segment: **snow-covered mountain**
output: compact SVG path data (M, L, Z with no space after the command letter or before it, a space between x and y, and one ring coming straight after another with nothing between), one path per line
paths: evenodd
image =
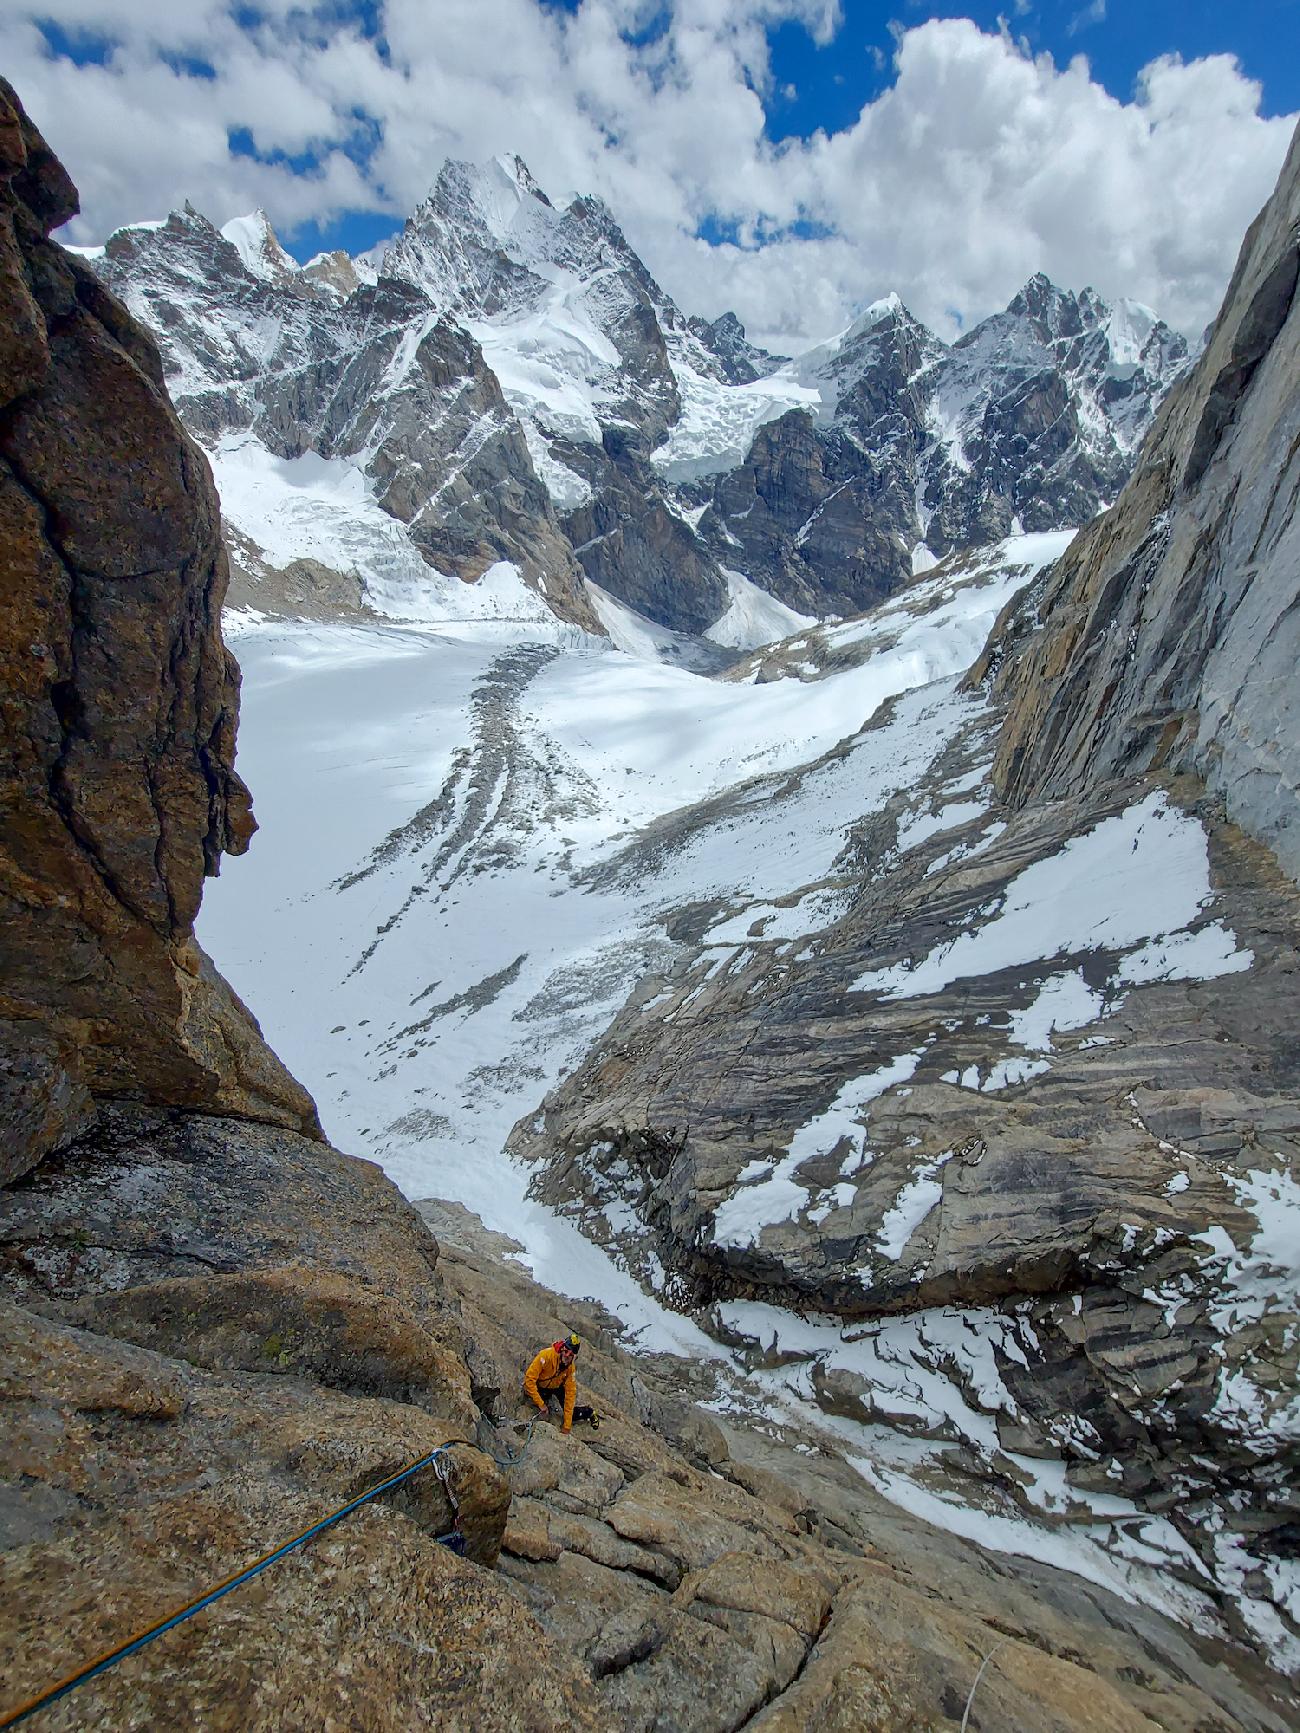
M298 268L261 212L216 229L189 206L165 220L121 230L89 255L103 278L158 335L173 396L214 459L241 564L256 577L304 559L355 584L370 564L356 550L373 543L390 571L396 548L378 520L405 525L403 575L362 600L387 611L457 617L469 584L491 571L526 612L529 592L561 617L600 631L609 596L656 627L701 636L732 615L740 586L756 587L800 615L848 614L883 598L935 557L1013 532L1080 526L1117 493L1158 401L1187 361L1187 345L1144 307L1064 292L1036 277L1005 310L948 347L892 297L871 307L841 336L790 362L753 347L732 313L709 322L685 315L649 273L601 200L583 195L553 203L516 156L477 165L449 162L398 238L375 258L325 254ZM299 482L290 466L309 456L333 465L332 509L361 511L333 559L317 534L295 554L284 533ZM265 506L279 487L277 550L267 549ZM261 511L244 508L249 470L258 470Z
M263 518L243 508L243 477L255 469L266 516L281 526L279 557L294 553L284 534L304 461L315 484L326 462L337 512L353 521L338 550L314 538L295 555L342 572L394 567L393 539L382 534L385 519L401 525L402 579L388 588L399 611L458 613L461 586L507 563L557 614L596 627L569 542L533 464L521 425L471 333L441 313L424 293L394 275L364 282L365 264L353 265L358 287L346 293L338 260L287 270L264 221L230 225L232 240L188 206L164 222L119 231L91 262L160 339L172 393L188 425L210 452L233 530L251 541L254 556L268 547Z
M237 772L238 673L219 635L227 572L210 478L164 397L154 348L90 270L47 240L75 191L0 79L0 113L26 167L0 184L14 267L0 282L17 342L2 430L11 582L0 635L13 696L4 851L11 909L0 1075L18 1156L5 1231L7 1289L27 1315L33 1482L21 1502L51 1556L116 1571L123 1488L157 1489L157 1430L196 1424L163 1467L262 1458L273 1481L311 1439L372 1425L381 1455L407 1426L507 1427L522 1342L575 1326L593 1342L582 1375L609 1418L592 1448L539 1431L510 1488L472 1469L506 1556L490 1594L508 1636L516 1593L572 1668L553 1689L580 1720L696 1728L965 1723L973 1709L1009 1728L1294 1727L1300 1645L1296 1483L1300 1341L1300 838L1294 667L1300 656L1300 325L1295 314L1300 145L1247 243L1202 360L1169 392L1115 507L1082 530L1025 531L970 549L1007 517L1050 523L1093 511L1182 352L1149 314L1031 282L1006 312L948 348L887 297L818 351L787 362L753 349L735 321L683 319L594 200L547 201L516 160L449 170L389 255L292 262L261 214L218 231L191 211L114 236L97 263L154 321L192 423L217 463L246 589L279 609L225 614L246 676ZM233 857L196 929L316 1096L324 1129L381 1164L445 1235L442 1258L369 1174L315 1139L317 1111L192 941L202 873ZM117 1466L68 1529L69 1426L99 1442L75 1415L116 1414ZM402 1582L441 1583L413 1528L379 1537ZM358 1478L350 1443L276 1498ZM364 1557L383 1632L403 1632L401 1596ZM752 1650L778 1669L711 1696ZM183 1505L191 1546L211 1531L210 1499ZM265 1517L262 1472L241 1482L254 1523ZM530 1293L515 1257L558 1290ZM159 1541L162 1576L190 1567Z

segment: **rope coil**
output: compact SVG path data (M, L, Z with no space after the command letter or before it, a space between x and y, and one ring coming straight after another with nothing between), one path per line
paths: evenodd
M481 1412L479 1417L477 1446L500 1467L508 1469L516 1466L524 1459L532 1440L535 1421L527 1421L523 1442L513 1451L508 1443L503 1443L503 1453L499 1454L493 1443L502 1442L503 1426L498 1426L488 1414ZM489 1435L492 1442L484 1442Z
M456 1519L453 1535L459 1530L459 1511L445 1467L439 1460L446 1452L468 1441L452 1440L427 1453L239 1571L117 1647L110 1650L42 1692L0 1717L0 1730L16 1726L185 1621L256 1576L383 1493L394 1488L425 1467L432 1466L446 1490ZM446 1545L451 1536L437 1538Z

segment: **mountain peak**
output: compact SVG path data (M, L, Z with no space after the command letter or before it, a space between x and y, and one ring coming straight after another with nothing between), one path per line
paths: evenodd
M514 153L502 153L492 160L501 171L514 180L521 192L538 200L546 206L551 206L552 202L530 171L527 165L519 155Z
M450 158L442 166L425 208L456 220L473 224L484 236L502 242L521 226L545 213L554 215L553 205L518 154L503 153L480 163Z
M1026 321L1038 339L1048 344L1099 334L1108 348L1107 371L1117 379L1138 366L1146 367L1158 376L1169 378L1187 361L1187 342L1161 320L1155 310L1136 300L1122 298L1112 303L1090 286L1077 293L1060 289L1041 271L1031 278L1000 318Z
M901 315L911 318L901 298L895 291L890 293L866 307L851 324L844 338L846 342L889 320Z
M795 366L799 378L806 381L824 380L858 366L871 333L888 326L896 326L922 336L928 345L938 342L914 317L895 291L863 308L849 326L826 341L798 357Z
M220 232L223 238L235 246L246 269L254 276L269 281L279 281L298 273L299 267L281 245L265 209L259 208L252 213L232 219L221 227Z
M1069 291L1062 290L1043 271L1033 274L1010 303L1006 311L1012 315L1034 319L1048 318L1062 309L1078 310L1081 298Z
M345 298L356 291L364 281L373 281L375 274L363 259L354 260L343 249L317 253L300 269L303 278L328 292Z

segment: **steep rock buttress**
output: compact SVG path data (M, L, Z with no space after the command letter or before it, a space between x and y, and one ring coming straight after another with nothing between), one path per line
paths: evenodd
M1026 608L1014 604L984 663L999 666L998 695L1010 705L997 754L994 779L1015 804L1067 795L1117 775L1154 770L1195 773L1224 802L1229 818L1270 847L1293 878L1300 876L1300 695L1294 674L1300 655L1300 391L1300 139L1297 133L1275 195L1251 228L1204 356L1166 400L1119 502L1077 539Z
M89 270L47 237L78 208L75 190L5 85L0 85L0 649L6 674L0 709L4 748L0 771L0 1106L7 1128L0 1175L14 1177L86 1123L93 1098L134 1097L316 1130L314 1105L262 1042L256 1026L192 938L203 882L225 852L242 853L254 828L248 793L233 769L239 670L221 642L219 618L228 572L208 463L182 428L167 397L155 344Z

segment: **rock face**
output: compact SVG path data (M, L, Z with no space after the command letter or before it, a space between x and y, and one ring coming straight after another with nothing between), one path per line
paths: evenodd
M476 1415L462 1327L438 1285L435 1243L379 1171L288 1131L199 1115L119 1108L104 1115L93 1134L2 1194L7 1459L0 1499L0 1650L6 1705L159 1616L437 1445L454 1441L442 1477L426 1472L348 1521L295 1566L275 1568L245 1600L235 1598L49 1712L51 1726L199 1725L218 1728L324 1725L333 1715L359 1715L367 1726L410 1727L417 1703L440 1702L430 1725L466 1727L495 1702L501 1727L542 1707L588 1726L574 1668L529 1655L539 1636L489 1569L497 1559L510 1502L509 1485L473 1443ZM436 1543L455 1526L465 1537L464 1559Z
M50 1727L164 1725L267 1729L349 1718L369 1728L683 1728L684 1733L806 1725L827 1715L884 1732L956 1725L982 1658L1001 1640L1012 1650L988 1678L984 1710L1018 1733L1053 1725L1083 1733L1156 1726L1186 1733L1218 1721L1257 1733L1282 1733L1288 1708L1276 1685L1234 1654L1203 1652L1170 1622L1046 1568L991 1557L892 1508L834 1459L721 1428L672 1387L672 1372L623 1353L612 1319L542 1291L458 1210L428 1206L446 1240L443 1252L377 1171L285 1131L135 1109L109 1114L95 1143L68 1152L2 1195L7 1475L0 1479L0 1666L6 1705L47 1682L32 1657L51 1657L51 1675L112 1644L425 1451L454 1439L445 1475L422 1475L47 1712ZM603 1415L600 1432L523 1431L519 1345L583 1332L582 1389ZM173 1221L179 1167L198 1178L192 1218ZM456 1521L467 1543L463 1559L436 1542Z
M851 829L835 876L799 888L784 906L677 911L678 936L705 922L737 935L688 952L669 978L637 993L585 1062L516 1133L516 1148L542 1163L536 1190L733 1344L789 1391L865 1428L879 1450L884 1428L932 1441L936 1484L981 1500L999 1483L1012 1511L1100 1513L1112 1493L1170 1521L1160 1549L1177 1576L1188 1572L1187 1544L1223 1584L1240 1588L1233 1549L1245 1546L1259 1567L1231 1626L1243 1637L1272 1617L1268 1560L1284 1573L1294 1508L1295 1268L1287 1244L1300 1169L1300 1109L1293 1063L1300 905L1273 862L1189 787L1172 790L1192 811L1115 782L1090 800L1002 813L979 788L993 740L988 717L970 714L925 776ZM1149 941L1123 925L1137 885L1120 877L1135 854L1139 876L1204 872L1181 935L1157 912ZM903 751L902 735L941 717L911 714L850 744L843 777ZM1094 916L1070 923L1053 884L1104 884ZM742 824L764 793L752 786L711 822ZM654 846L680 850L700 816L688 811ZM851 911L821 927L797 914L846 903ZM1060 1487L1037 1486L1044 1461L1065 1468Z
M0 96L2 367L0 374L0 541L4 559L0 646L4 667L0 880L5 916L0 941L0 1108L10 1129L2 1158L6 1177L21 1172L85 1121L93 1097L134 1095L312 1130L314 1107L261 1041L256 1025L203 957L192 936L204 875L215 872L223 851L242 852L254 828L247 793L233 769L239 673L220 641L219 614L228 574L208 465L170 408L155 346L90 270L46 239L76 208L75 192L6 87Z
M750 384L772 373L786 357L776 357L749 342L743 325L734 312L727 311L711 322L692 316L687 324L704 346L720 362L724 378L731 384Z
M650 452L680 415L681 405L664 326L678 324L680 316L628 244L607 206L595 197L581 197L557 211L519 158L502 157L480 167L459 161L445 165L429 197L412 215L398 241L384 254L383 272L420 287L440 310L457 313L464 321L530 319L559 292L565 309L575 317L579 334L567 374L590 388L599 424L621 426L627 440ZM587 434L578 402L553 404L551 431ZM543 419L544 390L536 400L539 424Z
M0 1668L6 1710L44 1686L437 1444L451 1444L443 1469L357 1516L298 1572L293 1566L47 1716L51 1725L281 1727L359 1718L368 1726L595 1725L577 1669L540 1655L541 1632L493 1575L511 1494L494 1464L471 1444L478 1417L462 1327L437 1283L435 1242L381 1174L320 1142L313 1110L191 940L203 874L252 833L247 794L232 771L238 673L220 641L219 616L226 572L208 467L174 418L153 344L95 276L46 237L76 207L73 189L5 85L0 106L5 195L0 235L5 344L0 420L6 750L2 832L5 1092L0 1107L7 1186L0 1194L6 1452L0 1468ZM455 1525L465 1540L464 1558L436 1542Z
M723 563L736 565L791 606L815 614L859 611L895 591L926 558L997 541L1017 525L1030 532L1084 524L1119 492L1156 404L1187 362L1187 345L1147 310L1129 302L1112 309L1090 290L1076 297L1038 275L1009 305L948 348L915 319L894 296L871 308L840 340L795 362L796 376L819 391L816 412L794 409L759 430L741 467L717 479L700 531Z
M1300 876L1300 705L1294 673L1300 653L1300 391L1300 300L1300 144L1294 142L1276 196L1252 227L1202 361L1169 397L1119 505L1080 538L1033 598L1042 627L1026 639L1024 611L1015 611L990 649L988 665L1000 665L999 693L1011 707L994 772L1000 787L1017 803L1069 793L1119 773L1157 768L1194 772L1223 800L1230 816L1275 851L1293 877Z
M576 1323L585 1337L581 1383L604 1417L601 1430L565 1447L551 1427L538 1426L522 1463L508 1471L514 1496L502 1546L501 1573L545 1631L548 1647L579 1662L604 1724L640 1730L669 1726L693 1733L745 1724L768 1730L830 1725L888 1732L958 1726L980 1661L1003 1635L1015 1646L1005 1673L994 1664L977 1694L984 1721L1012 1729L1194 1727L1199 1717L1265 1725L1277 1713L1254 1681L1207 1662L1163 1620L1024 1560L999 1559L910 1517L873 1492L831 1452L782 1444L766 1432L723 1426L681 1397L711 1395L710 1366L625 1355L609 1315L556 1300L499 1257L502 1249L460 1212L422 1204L442 1238L442 1279L461 1307L480 1381L510 1380L514 1342L545 1339ZM996 1606L996 1635L984 1614ZM499 1412L513 1411L507 1388Z
M897 590L917 564L1009 533L1084 524L1119 491L1154 408L1187 361L1186 343L1141 306L1064 293L1037 276L1005 310L947 347L891 296L831 343L787 363L750 344L734 314L688 319L654 280L601 200L582 196L557 209L515 156L480 165L451 162L377 265L336 255L293 269L261 212L217 230L188 207L161 224L120 230L94 258L95 269L157 335L181 414L209 448L246 430L277 459L313 454L351 466L437 571L474 582L493 561L510 560L560 617L595 627L582 577L660 626L699 635L721 620L736 572L804 614L855 613ZM286 557L322 558L318 532ZM227 508L238 519L242 501L232 479Z
M842 438L825 438L805 413L794 411L760 429L741 468L717 482L713 504L700 525L703 532L718 537L720 557L731 557L788 606L805 615L860 612L897 591L911 571L911 553L887 504L875 505L876 477L864 471L859 448Z

